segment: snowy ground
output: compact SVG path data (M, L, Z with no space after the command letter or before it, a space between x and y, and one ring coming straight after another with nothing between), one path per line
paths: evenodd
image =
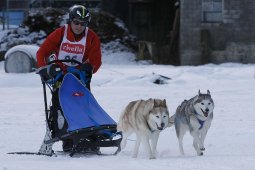
M37 152L40 146L45 133L44 108L42 88L39 76L33 73L23 74L8 74L4 72L4 62L0 62L0 128L0 170L53 170L57 169L66 170L75 169L98 170L157 170L165 169L174 170L250 170L255 170L255 147L254 143L255 139L255 118L254 109L255 84L254 73L255 65L231 64L214 65L210 64L196 67L192 66L184 66L180 67L156 65L149 65L133 64L128 58L122 65L115 59L115 65L108 61L104 58L105 63L94 77L92 81L92 92L100 104L109 114L114 120L118 120L120 112L130 101L140 99L157 98L166 99L171 115L175 112L176 107L185 99L188 99L196 95L199 89L204 93L208 89L210 90L215 103L214 119L205 142L205 146L206 150L204 156L197 156L192 146L192 139L188 133L184 139L184 148L186 152L186 156L180 157L174 127L171 127L163 131L159 138L158 147L157 159L148 161L146 153L142 147L137 159L131 157L134 144L134 136L131 136L127 146L123 151L116 156L98 156L94 155L80 156L72 158L63 155L56 157L37 156L27 155L8 155L7 152L24 151ZM164 85L157 85L152 83L153 77L152 72L173 78ZM54 150L61 150L61 142L54 144Z

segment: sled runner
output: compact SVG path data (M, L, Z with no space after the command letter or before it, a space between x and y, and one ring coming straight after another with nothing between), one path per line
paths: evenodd
M75 62L81 66L83 65L75 60L56 60L49 63L48 66L52 66L38 71L41 77L43 86L45 108L46 122L46 133L40 149L38 153L40 155L46 155L50 156L55 155L51 145L58 141L63 141L63 150L72 156L77 153L93 152L97 154L101 154L100 149L102 147L118 147L114 154L117 154L120 150L120 143L123 135L117 131L117 124L104 110L99 104L86 86L86 74L89 74L84 70L79 70L74 67L70 67L64 70L56 65L55 63L62 62ZM52 100L49 107L47 103L47 99L46 86L48 86L52 95ZM21 152L25 154L29 152Z

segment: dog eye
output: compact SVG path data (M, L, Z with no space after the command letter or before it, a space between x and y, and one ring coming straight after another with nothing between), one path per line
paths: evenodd
M208 105L212 104L210 103L209 101Z
M159 116L155 116L158 118L159 118Z
M203 101L201 104L204 105Z
M163 118L167 117L165 116L164 114Z

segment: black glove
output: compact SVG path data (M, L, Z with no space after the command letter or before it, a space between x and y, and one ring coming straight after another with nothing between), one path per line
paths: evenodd
M36 70L36 74L38 74L43 78L41 79L46 80L53 79L58 73L58 71L56 71L56 67L54 65L50 64L50 65L43 66L39 68Z
M80 71L84 72L85 73L86 83L87 88L90 90L90 84L92 76L93 70L93 66L92 65L88 63L85 63L81 65Z
M92 65L88 63L84 63L83 65L82 63L80 70L82 71L86 71L84 72L88 73L92 74L93 70L93 69Z

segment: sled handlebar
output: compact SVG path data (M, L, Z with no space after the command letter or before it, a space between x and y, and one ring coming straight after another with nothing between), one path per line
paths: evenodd
M71 62L75 63L79 65L82 65L82 63L76 60L72 59L65 59L63 60L54 60L47 63L47 65L53 64L59 62Z
M56 63L70 62L78 64L79 67L81 67L77 69L87 72L85 73L88 74L92 74L93 72L93 66L91 64L87 63L82 63L76 60L72 59L65 59L61 60L54 60L47 63L48 66L53 64L55 67L56 68L60 68L61 70L65 69ZM67 68L72 68L72 66L68 66Z
M38 69L37 70L37 74L40 74L41 77L44 82L48 84L55 84L64 74L68 72L74 74L78 75L81 80L85 83L91 79L93 68L89 63L82 63L76 60L72 59L66 59L62 60L53 60L47 63L47 65ZM67 68L61 67L62 66L57 63L62 63L65 62L70 62L78 64L78 65L80 68L69 66Z

